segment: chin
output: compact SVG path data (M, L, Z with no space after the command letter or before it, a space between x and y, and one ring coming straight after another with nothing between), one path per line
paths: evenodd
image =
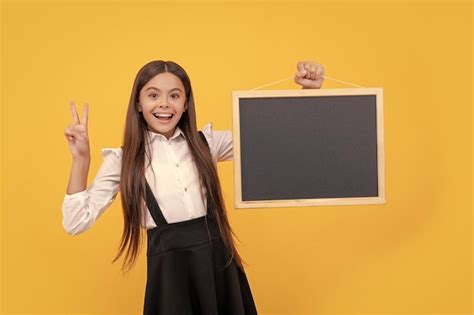
M172 125L174 126L165 127L167 128L161 127L157 127L159 128L152 127L152 131L156 133L165 134L172 133L170 132L174 131L177 125ZM169 135L172 136L172 134Z

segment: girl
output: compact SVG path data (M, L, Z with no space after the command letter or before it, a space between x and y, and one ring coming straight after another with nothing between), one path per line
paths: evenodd
M64 229L73 236L89 229L100 216L111 204L120 189L124 220L124 228L118 253L113 262L117 260L127 248L122 271L130 269L136 260L143 240L142 231L147 230L147 278L143 313L147 315L156 314L172 315L195 314L213 315L222 314L231 315L258 314L244 269L233 239L234 233L229 225L215 162L232 159L232 135L230 131L213 131L210 122L201 131L197 131L194 99L190 80L184 69L173 61L151 61L140 69L134 81L126 117L123 147L102 149L103 161L92 184L87 188L87 178L90 161L90 152L87 128L88 116L88 103L84 105L82 122L79 118L73 101L70 105L73 119L73 124L64 130L73 159L69 182L62 207ZM306 88L321 88L323 81L323 67L312 61L298 62L294 81Z

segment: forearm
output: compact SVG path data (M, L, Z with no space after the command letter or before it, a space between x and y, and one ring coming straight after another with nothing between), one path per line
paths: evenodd
M73 161L69 181L67 189L67 194L71 194L86 190L87 186L87 180L90 163L90 156L85 158L73 158Z

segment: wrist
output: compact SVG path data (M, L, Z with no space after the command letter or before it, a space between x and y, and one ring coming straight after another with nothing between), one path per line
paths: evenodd
M73 157L73 162L83 164L89 163L90 161L90 156L76 156L78 157Z

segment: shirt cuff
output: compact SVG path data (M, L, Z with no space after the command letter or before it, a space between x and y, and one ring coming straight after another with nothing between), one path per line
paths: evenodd
M84 199L87 195L87 188L86 190L78 192L71 194L67 194L66 192L64 199L67 200L80 199Z

